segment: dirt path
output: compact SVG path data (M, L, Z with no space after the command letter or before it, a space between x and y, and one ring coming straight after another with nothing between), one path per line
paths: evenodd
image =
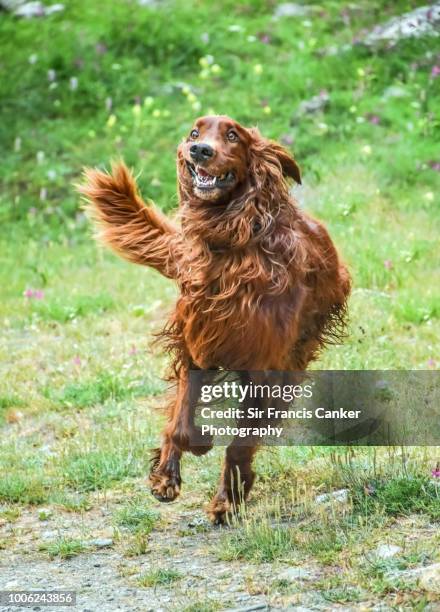
M37 510L24 512L17 522L2 527L1 535L15 538L15 546L2 550L0 565L0 590L42 589L60 589L77 591L77 610L93 612L181 610L193 605L195 610L237 609L250 610L267 610L270 604L276 607L294 606L300 602L314 604L312 609L323 609L313 594L308 592L307 583L303 581L303 589L289 601L265 594L277 573L288 566L273 564L253 565L241 562L220 562L212 550L224 531L209 527L202 512L182 510L178 503L163 508L161 521L167 522L166 529L153 531L150 536L147 553L136 557L128 557L123 553L124 538L114 539L108 527L109 511L106 507L84 514L83 521L68 513L43 521L39 520ZM102 548L95 546L71 559L61 560L57 558L50 560L47 554L38 550L41 544L64 536L81 538L86 543L97 540ZM139 575L159 568L176 570L182 577L171 584L142 589L138 584ZM3 607L1 612L12 612L19 608Z

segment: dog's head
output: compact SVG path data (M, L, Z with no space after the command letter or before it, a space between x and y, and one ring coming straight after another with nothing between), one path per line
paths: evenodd
M178 179L181 189L198 200L211 201L229 201L237 194L251 188L259 189L267 186L268 179L281 181L289 177L294 179L297 183L301 183L300 172L298 166L290 153L277 143L262 137L256 128L247 129L226 116L205 116L196 120L187 137L178 147L177 161Z

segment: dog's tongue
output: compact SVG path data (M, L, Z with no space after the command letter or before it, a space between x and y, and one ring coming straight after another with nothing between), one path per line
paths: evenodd
M198 169L197 167L197 171L200 176L207 177L212 176L203 169L199 167Z

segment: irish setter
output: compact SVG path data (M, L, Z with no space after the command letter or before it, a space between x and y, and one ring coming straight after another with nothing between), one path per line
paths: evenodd
M161 447L155 452L150 477L152 492L160 501L173 501L179 494L181 485L180 462L183 450L202 455L211 447L193 443L188 377L190 369L265 370L302 371L317 356L326 343L339 337L343 329L347 298L350 291L350 278L325 227L298 207L289 190L288 179L301 183L299 167L289 152L277 143L263 137L256 128L247 129L226 116L208 116L197 119L189 134L177 149L177 168L180 224L174 223L156 208L145 204L138 193L135 180L123 163L114 164L110 174L90 169L85 172L85 184L80 188L101 231L100 238L128 261L153 267L179 285L180 295L163 333L174 356L174 377L177 384L177 393L171 405ZM210 503L208 513L213 523L221 523L239 500L247 497L254 480L252 461L257 446L244 446L233 442L227 449L218 491Z

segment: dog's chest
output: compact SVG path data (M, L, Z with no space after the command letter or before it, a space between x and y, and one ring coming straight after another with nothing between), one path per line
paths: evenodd
M228 369L264 369L277 366L282 357L290 348L289 341L290 331L298 304L298 295L295 296L291 288L286 288L284 292L274 292L273 284L246 263L240 265L233 261L224 261L213 267L205 269L204 274L192 274L188 269L187 281L181 285L182 294L177 305L176 313L182 332L184 341L194 363L200 368L221 367Z

